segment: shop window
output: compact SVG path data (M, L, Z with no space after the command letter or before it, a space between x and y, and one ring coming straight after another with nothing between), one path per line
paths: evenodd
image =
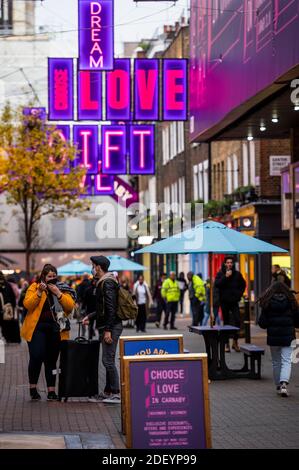
M55 243L62 243L66 241L66 221L63 219L54 219L51 221L52 231L52 241Z

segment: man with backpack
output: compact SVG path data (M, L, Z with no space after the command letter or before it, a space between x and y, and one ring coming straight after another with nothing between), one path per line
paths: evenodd
M83 320L83 324L88 324L94 317L96 320L96 326L99 331L99 335L102 346L102 362L106 370L106 385L103 393L90 399L90 401L100 401L104 403L117 404L121 402L120 395L119 375L115 363L116 353L118 341L123 329L122 320L119 315L119 285L113 273L109 273L108 270L110 263L109 259L104 256L94 256L89 259L91 259L93 276L97 279L96 290L96 312L87 315Z

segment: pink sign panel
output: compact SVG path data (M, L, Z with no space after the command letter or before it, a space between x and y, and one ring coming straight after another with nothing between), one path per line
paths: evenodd
M106 119L115 121L120 120L130 120L131 115L130 108L131 95L130 70L130 59L116 59L115 62L113 71L107 73L106 78Z
M163 59L163 120L182 121L187 119L187 59Z
M159 61L156 59L134 59L134 120L154 121L159 119Z
M94 187L94 195L102 196L105 195L113 195L114 193L114 177L113 175L105 174L102 173L102 163L100 160L98 163L98 172L94 177L93 183Z
M87 169L87 174L93 174L97 173L98 169L98 127L95 125L75 125L73 128L73 141L77 148L77 157L74 161L74 165L83 167Z
M73 120L74 116L73 107L73 59L69 58L48 58L48 101L49 111L48 120Z
M154 150L155 140L154 125L131 125L130 128L130 174L154 174L155 170L155 165Z
M102 125L102 137L101 141L102 149L102 172L105 174L127 174L126 153L126 127L123 125Z
M102 74L99 72L79 71L77 79L78 80L77 95L78 120L102 120Z
M114 54L114 10L113 12L114 4L113 0L100 0L96 1L86 0L79 0L78 6L79 16L79 70L96 71L109 70L113 70Z
M114 179L114 191L112 195L112 198L117 202L124 207L128 207L132 204L138 202L139 198L138 199L138 194L131 185L130 185L125 181L117 176L115 176Z

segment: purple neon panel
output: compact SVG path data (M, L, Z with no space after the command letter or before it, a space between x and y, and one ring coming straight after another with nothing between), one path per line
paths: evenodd
M74 97L73 88L73 58L48 58L48 94L49 120L73 120L74 116L73 101Z
M130 128L130 174L154 174L155 170L155 157L154 152L155 138L154 129L155 129L153 125L131 125Z
M73 128L73 137L74 145L76 145L78 150L76 159L74 161L74 166L81 166L87 168L87 174L93 174L97 173L98 169L98 127L95 125L75 125Z
M127 174L126 153L126 127L123 125L116 125L110 126L105 124L102 128L102 136L101 140L102 146L102 174Z
M42 107L24 107L23 110L23 115L26 116L32 116L37 118L41 120L41 121L45 121L46 119L46 108Z
M156 59L134 59L134 66L134 120L154 121L159 119L159 61Z
M187 119L187 59L163 59L163 120L182 121Z
M78 111L78 120L95 120L97 121L102 119L102 75L100 72L78 71L77 103Z
M130 120L131 116L130 108L131 96L130 69L130 59L115 59L114 70L106 74L106 120L118 121L119 120Z
M93 71L112 70L114 62L114 4L113 0L100 0L96 1L86 0L79 0L78 6L79 18L79 70Z

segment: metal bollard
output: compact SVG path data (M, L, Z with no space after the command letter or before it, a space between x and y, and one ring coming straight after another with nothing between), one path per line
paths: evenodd
M244 324L245 338L245 342L247 343L251 343L250 324L250 302L248 298L245 298L244 303L244 314L245 312L244 319Z

